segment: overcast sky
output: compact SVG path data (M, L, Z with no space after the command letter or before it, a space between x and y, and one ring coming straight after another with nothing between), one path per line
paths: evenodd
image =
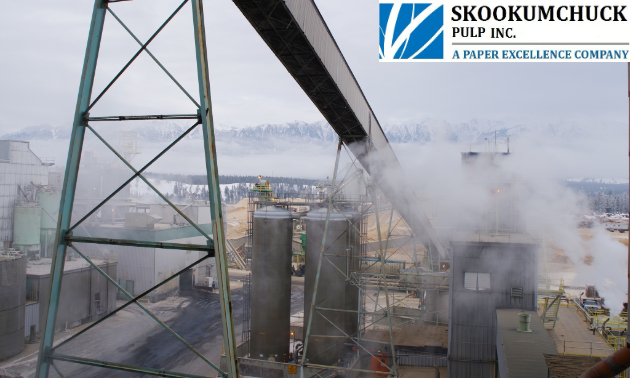
M608 120L624 122L628 119L627 76L625 64L555 63L442 64L436 63L388 64L378 62L377 0L315 0L318 6L381 123L398 123L418 121L430 117L454 121L464 121L476 118L549 121L568 120ZM0 17L0 133L31 125L48 124L55 126L70 124L73 115L93 3L89 0L34 0L5 2ZM229 126L243 126L299 120L310 122L323 118L314 106L230 0L212 0L205 3L213 105L216 123ZM143 54L93 110L92 115L177 113L194 111L192 104L147 56ZM187 5L149 48L196 98L197 92L190 5ZM95 97L139 47L112 17L107 17L94 92ZM112 5L113 9L144 42L180 2L170 0L136 0Z

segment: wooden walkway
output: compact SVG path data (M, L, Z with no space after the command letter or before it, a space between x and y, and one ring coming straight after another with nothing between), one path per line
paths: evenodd
M580 309L578 309L575 305L569 306L563 304L560 307L558 315L559 320L554 329L548 331L557 349L560 354L603 356L607 356L613 353L614 349L610 346L598 332L593 333Z

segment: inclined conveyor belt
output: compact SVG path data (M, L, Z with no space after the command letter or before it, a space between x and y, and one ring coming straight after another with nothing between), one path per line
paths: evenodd
M438 237L404 173L369 104L313 0L233 0L258 33L321 112L328 122L371 176L374 181L418 237L422 239L433 252L439 252L441 259L448 257Z

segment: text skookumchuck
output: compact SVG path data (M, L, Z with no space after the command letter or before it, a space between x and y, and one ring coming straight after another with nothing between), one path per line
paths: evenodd
M554 22L558 21L565 22L611 21L612 22L627 21L624 12L627 6L611 5L564 5L556 6L552 5L511 6L475 6L462 6L458 5L452 7L452 14L451 21L475 22L480 21L533 21L540 22L545 21Z

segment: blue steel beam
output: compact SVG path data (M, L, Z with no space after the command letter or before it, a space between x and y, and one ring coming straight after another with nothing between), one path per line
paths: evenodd
M196 114L176 114L174 115L152 115L130 116L110 116L90 117L87 119L89 122L96 121L123 121L146 120L173 120L194 119L198 119L200 115Z
M47 311L42 323L43 335L40 345L36 371L36 378L44 378L48 376L50 364L47 356L53 346L55 326L67 247L65 239L63 238L70 226L72 212L81 155L85 132L84 121L90 101L107 7L107 0L95 0L81 80L75 112L64 181L60 204L59 216L55 239L55 247L52 258L49 290L46 300Z
M221 205L221 195L218 177L217 157L216 152L208 67L208 61L202 0L192 0L193 21L196 51L198 80L199 84L200 111L203 130L205 155L209 194L215 253L215 260L217 264L217 271L224 340L224 348L227 364L227 372L230 378L239 378L238 358L236 352L236 339L234 329L234 323L228 271L228 263L223 219Z
M144 374L163 377L174 378L206 378L201 376L156 369L135 366L104 361L57 354L50 354L48 358L55 360L68 362L109 369L124 371L136 374Z
M132 240L118 239L96 238L90 237L70 236L66 236L65 240L70 244L71 242L110 245L126 246L137 247L183 250L209 252L213 251L213 245L212 241L209 241L208 245L184 244L178 243L168 243Z

